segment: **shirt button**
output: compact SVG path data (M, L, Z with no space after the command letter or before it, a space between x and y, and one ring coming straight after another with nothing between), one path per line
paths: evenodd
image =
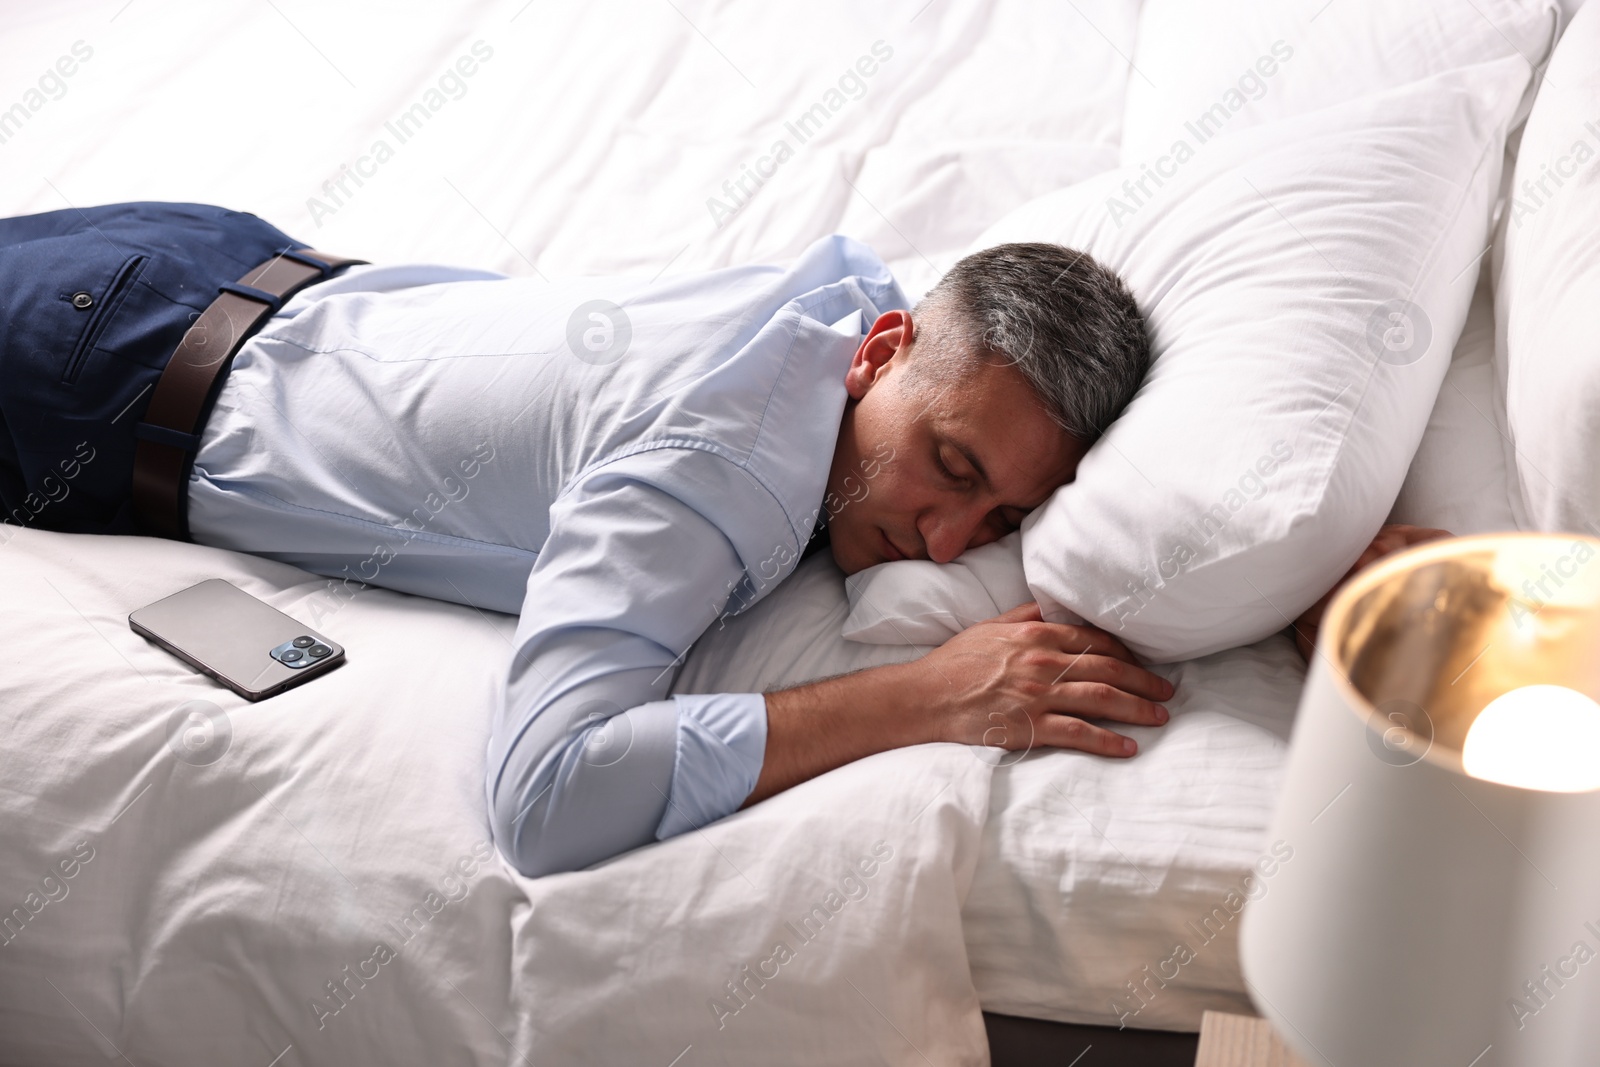
M90 309L94 303L94 298L88 291L79 291L71 296L71 302L74 307L80 310Z

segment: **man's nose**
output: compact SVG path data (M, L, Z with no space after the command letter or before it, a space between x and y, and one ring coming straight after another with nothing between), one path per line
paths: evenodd
M969 549L993 540L982 521L984 515L963 509L929 513L922 529L923 539L930 560L937 563L948 563Z

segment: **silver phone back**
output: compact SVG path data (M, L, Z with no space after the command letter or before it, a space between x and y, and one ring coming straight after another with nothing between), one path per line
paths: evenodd
M133 612L129 617L129 626L248 699L258 700L325 672L344 661L344 648L223 579L210 579ZM303 635L332 647L330 656L305 668L292 668L271 657L270 650Z

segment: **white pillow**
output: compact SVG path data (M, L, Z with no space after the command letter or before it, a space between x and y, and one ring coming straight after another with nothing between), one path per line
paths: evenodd
M1600 531L1600 476L1594 463L1600 455L1600 274L1600 48L1600 8L1592 4L1575 18L1558 46L1523 133L1506 225L1503 263L1496 294L1496 314L1503 328L1497 338L1496 354L1527 522L1538 530Z
M1487 263L1479 275L1467 319L1424 434L1388 521L1446 529L1458 535L1519 530L1519 525L1512 508L1512 496L1517 490L1509 472L1502 427L1503 409L1495 401L1493 357L1495 342L1494 298Z
M1122 165L1152 164L1180 138L1194 141L1298 115L1467 66L1519 55L1534 65L1547 59L1558 25L1579 0L1344 0L1285 3L1280 0L1144 0L1129 79L1121 151Z
M1033 599L1023 571L1020 532L967 552L947 565L913 559L875 566L845 579L850 611L842 629L845 639L869 644L937 646L968 627L1005 612Z
M1358 556L1388 514L1420 438L1465 315L1486 236L1505 132L1529 75L1525 62L1514 56L1210 142L1137 200L1128 193L1148 172L1124 169L1037 200L997 223L974 247L1041 239L1087 250L1127 279L1150 323L1155 364L1134 402L1082 462L1076 478L1024 522L1023 541L1026 580L1050 619L1076 614L1119 635L1135 651L1156 662L1188 658L1257 640L1283 627L1328 589Z

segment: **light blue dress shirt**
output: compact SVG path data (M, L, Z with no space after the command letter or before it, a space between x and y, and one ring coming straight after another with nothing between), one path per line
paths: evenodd
M667 279L580 279L555 283L439 267L359 267L297 295L239 353L205 429L189 490L190 523L196 541L284 560L318 573L521 615L489 742L486 789L493 834L503 853L526 875L573 870L734 812L753 789L763 763L767 722L761 693L666 696L682 655L719 615L751 606L791 572L818 519L846 396L842 380L866 323L908 303L882 262L864 245L835 236L817 242L789 267L751 266Z

